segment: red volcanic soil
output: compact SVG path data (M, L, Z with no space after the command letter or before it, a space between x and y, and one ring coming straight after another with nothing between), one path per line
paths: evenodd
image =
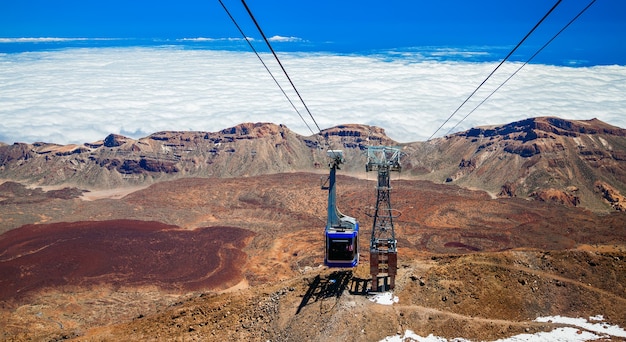
M0 300L21 297L29 293L43 288L70 285L86 286L105 283L115 285L134 286L153 285L168 290L183 290L214 289L232 286L242 280L241 268L246 261L246 254L241 250L250 240L254 233L244 229L231 227L217 227L183 230L176 226L155 222L127 220L62 223L43 225L27 225L0 235Z

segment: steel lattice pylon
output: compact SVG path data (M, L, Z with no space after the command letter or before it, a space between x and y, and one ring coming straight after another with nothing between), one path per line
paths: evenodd
M397 272L397 242L393 225L394 211L391 205L390 194L391 190L390 181L390 172L395 171L401 171L400 159L401 153L399 148L383 146L369 146L367 152L367 158L366 171L377 171L378 176L377 191L377 199L373 217L373 224L370 245L370 271L372 278L372 291L379 291L389 289L395 288L395 276ZM380 278L384 280L383 286L379 285ZM387 285L387 278L389 282Z

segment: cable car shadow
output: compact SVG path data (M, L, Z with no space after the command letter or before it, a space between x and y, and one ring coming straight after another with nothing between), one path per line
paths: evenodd
M369 285L371 281L370 279L356 278L358 277L352 277L351 280L351 285L349 291L350 295L365 295L369 294Z
M309 287L298 308L296 314L299 314L301 310L311 302L321 302L326 299L335 298L338 300L346 289L352 277L352 271L347 271L335 271L326 277L322 277L318 275L309 283Z

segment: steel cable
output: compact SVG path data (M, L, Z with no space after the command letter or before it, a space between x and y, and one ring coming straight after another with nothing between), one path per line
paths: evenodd
M244 39L260 61L264 67L281 91L292 107L296 112L305 124L306 126L313 135L315 134L309 125L293 103L289 97L263 60L258 52L251 43L248 38L243 31L229 11L222 1L223 0L218 0L225 11L240 33Z
M498 65L480 84L461 104L435 131L427 140L432 139L437 132L455 115L469 100L487 81L503 64L524 42L539 26L556 8L563 0L558 0L555 4L523 38L507 55Z
M446 135L449 134L461 123L479 107L485 102L514 76L526 65L530 62L545 48L576 20L597 0L593 0L572 19L560 30L549 40L539 49L527 60L513 73L484 99L446 133Z

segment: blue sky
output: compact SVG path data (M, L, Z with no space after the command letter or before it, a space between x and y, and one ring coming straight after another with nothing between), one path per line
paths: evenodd
M462 0L414 1L347 1L327 0L305 1L247 0L249 5L266 34L300 38L318 49L336 52L359 53L375 50L404 49L419 46L492 49L499 48L500 52L496 59L504 56L556 2L543 0L503 1L493 0L472 1ZM217 1L180 0L175 2L155 1L67 1L18 0L0 3L0 38L43 37L120 38L152 38L169 39L203 37L217 38L240 37L238 32ZM626 65L626 2L621 0L598 0L576 23L569 28L537 58L537 62L563 64L570 60L580 60L583 65L612 64ZM556 10L527 42L516 56L518 60L524 60L588 4L589 0L564 0ZM259 37L240 1L223 0L248 36Z

